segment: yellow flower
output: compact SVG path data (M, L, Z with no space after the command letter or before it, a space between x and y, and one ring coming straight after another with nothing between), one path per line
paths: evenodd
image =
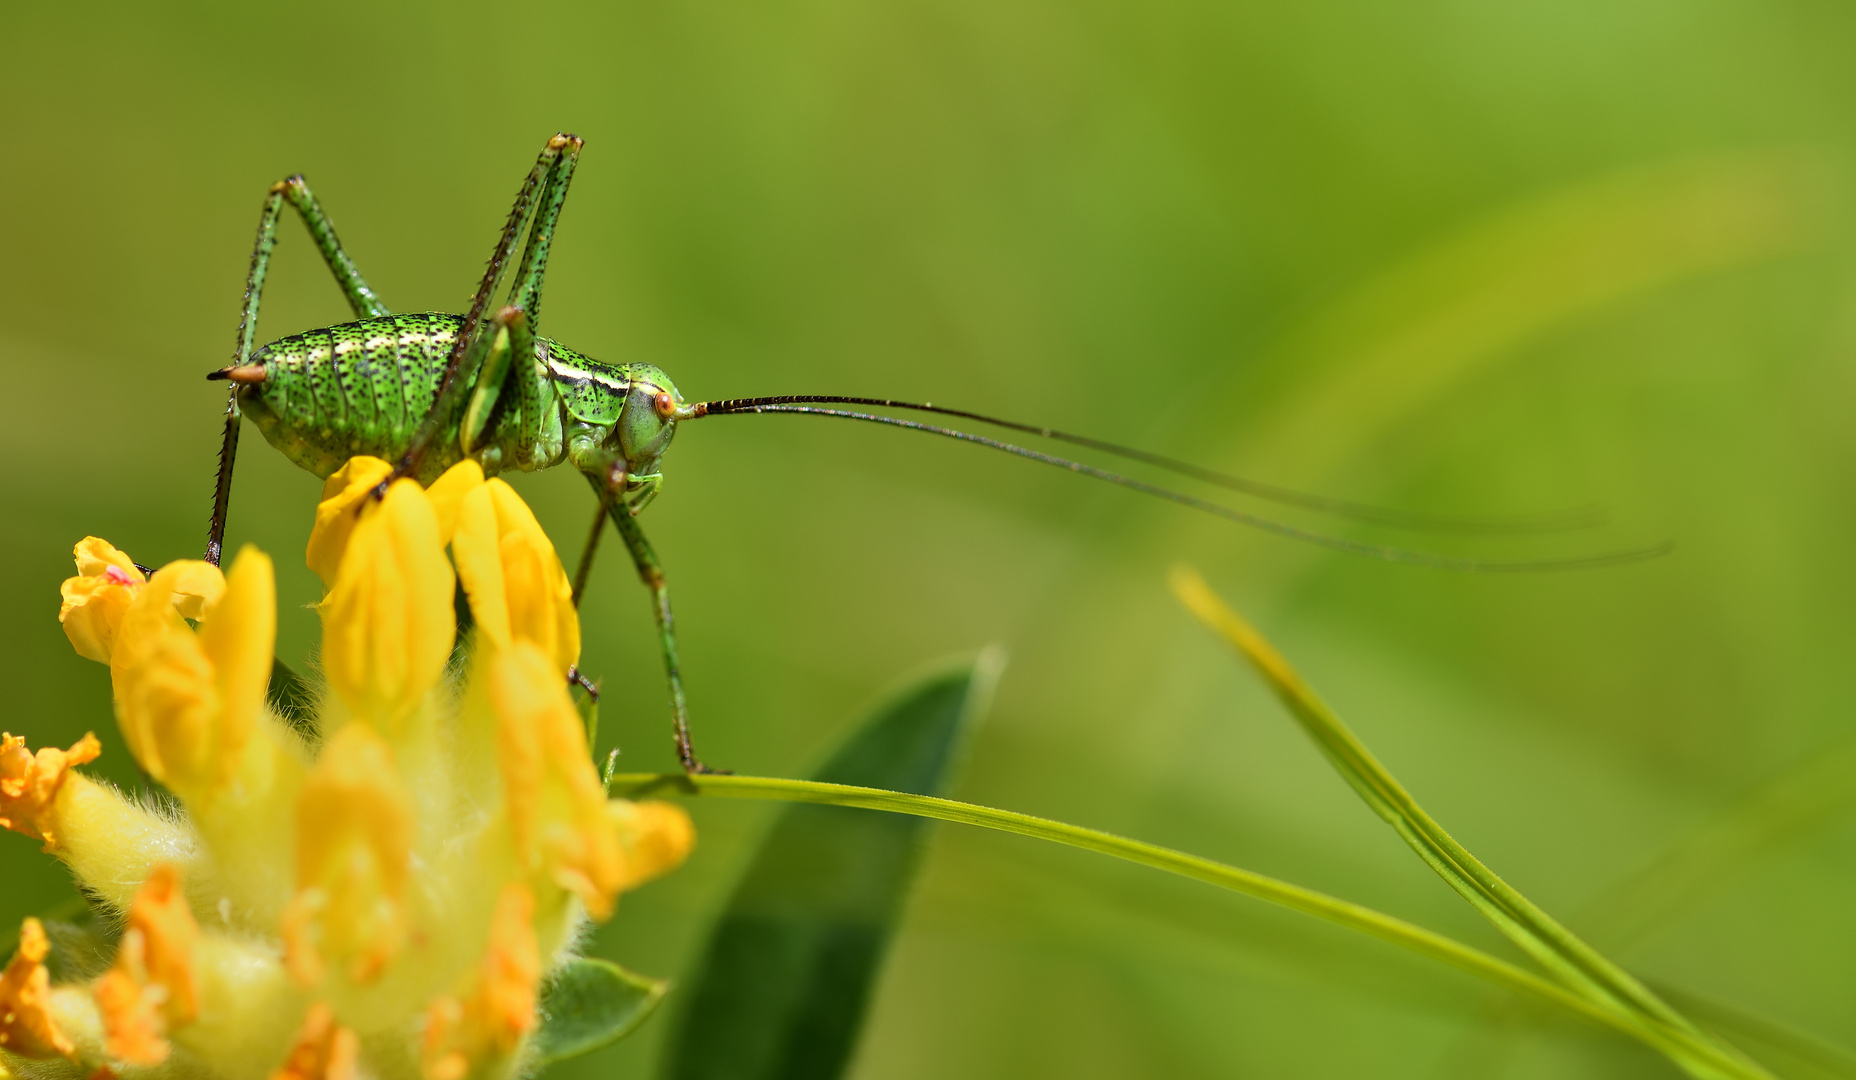
M100 538L87 537L73 548L78 574L66 580L61 588L60 622L77 652L87 658L109 664L116 634L134 596L147 579L127 555ZM177 609L186 618L198 620L218 600L225 587L217 569L206 562L190 561L173 564L177 569L170 577L170 594Z
M396 481L381 501L364 500L344 514L358 514L341 552L333 586L321 607L325 633L321 660L331 688L355 714L392 733L418 709L443 675L455 638L454 577L445 557L434 509L425 492L411 480Z
M131 1065L156 1065L167 1059L169 1048L164 1036L170 1027L190 1023L197 1015L199 1003L195 957L200 931L181 890L180 874L173 866L165 865L157 868L135 894L114 966L98 979L94 990L103 1018L109 1057Z
M153 776L186 798L201 798L224 786L237 770L261 712L272 663L275 620L273 572L269 557L248 547L237 557L219 600L206 615L198 634L186 624L175 602L175 590L193 575L190 563L166 566L140 587L118 626L111 662L119 723L135 759Z
M42 963L49 952L49 943L39 919L27 918L22 925L19 948L0 976L0 1049L27 1058L74 1057L77 1049L55 1024L48 1010L49 975Z
M44 851L53 851L57 846L56 801L70 767L94 760L102 751L94 734L87 734L67 751L43 747L35 755L27 750L24 737L0 733L0 827L44 840Z
M672 806L607 801L564 679L579 650L579 629L558 555L514 490L467 461L426 489L404 480L374 499L388 464L358 458L327 483L306 560L324 578L322 666L329 687L304 735L265 704L275 642L276 601L270 560L248 548L226 572L188 561L145 575L123 553L94 537L77 546L79 575L65 583L62 621L77 651L110 664L119 726L138 763L180 797L180 811L156 811L71 768L97 756L96 739L30 754L22 737L0 736L0 825L41 838L104 906L127 914L112 966L88 983L50 985L43 928L28 924L21 950L0 980L0 1057L16 1077L22 1055L70 1057L81 1075L135 1067L154 1080L467 1080L507 1080L539 1022L537 999L546 964L571 956L585 915L609 916L616 895L678 864L694 842L688 818ZM451 546L480 628L466 684L445 679L456 631Z
M282 931L289 970L301 985L312 986L322 982L325 958L346 962L346 976L356 984L374 981L399 949L405 936L405 914L402 902L410 869L413 825L411 807L393 764L391 748L366 724L350 724L328 741L297 802L296 892L282 916Z

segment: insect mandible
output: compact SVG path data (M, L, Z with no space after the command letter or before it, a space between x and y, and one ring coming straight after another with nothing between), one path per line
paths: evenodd
M825 395L796 395L687 402L664 370L647 362L600 363L536 332L551 243L584 140L562 133L550 139L522 184L466 312L393 315L364 280L301 174L273 184L263 205L231 364L206 376L231 383L206 559L217 565L224 539L241 417L250 417L270 443L298 465L325 479L353 455L366 454L397 462L393 476L429 481L466 456L478 460L487 474L571 464L588 479L599 504L590 542L572 585L576 605L585 591L603 519L611 519L651 597L665 669L675 748L684 770L708 772L692 748L670 599L662 565L636 520L661 489L661 461L680 422L733 414L795 413L856 420L945 436L1049 464L1284 536L1385 560L1461 570L1544 570L1612 564L1660 554L1668 545L1553 561L1502 562L1433 554L1317 533L1080 462L970 433L882 414L818 406L847 405L924 412L971 420L1120 456L1249 495L1339 516L1398 526L1464 531L1544 531L1584 523L1584 512L1515 519L1446 518L1366 506L1239 478L1152 453L1042 427L924 403ZM354 312L357 321L284 337L253 352L253 338L277 225L285 202L297 211ZM527 236L504 304L491 308L526 228Z

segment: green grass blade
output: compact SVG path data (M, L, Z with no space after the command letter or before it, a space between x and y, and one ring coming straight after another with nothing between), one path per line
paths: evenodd
M1808 1071L1835 1077L1856 1079L1856 1050L1766 1015L1667 984L1657 983L1655 988L1659 994L1710 1029L1738 1037L1750 1045L1767 1047L1781 1057L1805 1066Z
M1180 566L1172 575L1173 588L1185 607L1248 659L1344 778L1378 814L1388 822L1439 875L1500 930L1571 989L1602 1007L1630 1014L1643 1024L1668 1029L1685 1049L1677 1060L1695 1076L1769 1077L1762 1067L1709 1037L1630 974L1598 952L1492 872L1430 817L1263 635L1230 609L1195 571Z
M1564 1009L1625 1034L1676 1060L1685 1050L1678 1033L1661 1024L1646 1024L1618 1010L1605 1008L1550 981L1448 937L1363 906L1233 866L1105 832L1014 812L944 799L864 787L775 778L710 775L690 776L679 774L618 774L611 777L611 791L622 797L664 796L668 794L817 803L933 818L1041 839L1106 855L1212 884L1370 935L1450 965L1502 987ZM1717 1075L1740 1077L1758 1075L1744 1072L1723 1072Z
M1572 921L1583 929L1587 940L1615 952L1716 895L1744 876L1753 864L1768 859L1838 820L1856 799L1856 739L1846 738L1816 751L1794 767L1761 784L1614 887L1587 903ZM1828 1075L1856 1078L1856 1053L1820 1036L1790 1028L1778 1021L1742 1016L1725 1005L1662 986L1654 986L1658 994L1709 1029L1774 1051ZM1508 1015L1512 1002L1490 1005L1485 1022L1502 1033L1487 1036L1492 1040L1514 1040L1526 1033L1537 1014Z
M533 1039L536 1065L545 1066L588 1053L618 1040L633 1032L653 1013L669 988L669 982L636 974L608 961L578 957L551 975L541 990L539 1009L542 1021Z
M921 818L860 814L828 805L795 805L781 812L714 928L663 1062L661 1075L679 1080L835 1080L850 1060L871 993L915 874L929 822ZM978 662L922 680L876 713L846 741L817 773L822 782L878 786L927 795L942 790L961 756L966 734L985 707L999 664L989 651Z

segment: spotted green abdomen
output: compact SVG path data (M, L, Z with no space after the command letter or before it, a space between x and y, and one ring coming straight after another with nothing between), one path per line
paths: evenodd
M241 389L241 410L255 421L268 440L296 464L324 478L359 453L393 460L403 454L418 424L432 406L461 318L447 313L386 316L307 332L277 340L254 354L251 362L265 367L265 381Z

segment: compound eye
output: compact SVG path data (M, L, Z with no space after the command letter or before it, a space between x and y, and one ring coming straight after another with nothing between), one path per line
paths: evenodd
M675 401L668 392L659 392L654 399L655 409L660 418L669 419L675 412Z

